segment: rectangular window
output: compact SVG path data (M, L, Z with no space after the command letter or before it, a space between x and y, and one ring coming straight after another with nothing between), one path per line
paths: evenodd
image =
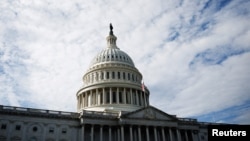
M1 127L1 129L5 130L7 127L7 125L6 124L2 124Z
M15 129L19 131L20 129L21 131L21 125L16 125L16 128Z
M109 72L105 72L107 73L107 77L106 75L107 79L109 79Z
M125 80L126 79L126 75L124 71L123 73L123 79Z
M130 80L130 73L128 73L128 80Z
M65 128L63 128L62 131L63 134L66 134L67 133L67 129Z
M115 72L112 72L112 79L115 79Z
M54 128L52 127L49 128L49 133L54 133Z
M120 72L118 72L118 79L120 79Z

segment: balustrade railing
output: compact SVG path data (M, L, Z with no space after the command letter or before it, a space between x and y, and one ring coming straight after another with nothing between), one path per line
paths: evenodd
M8 106L0 105L0 112L2 111L17 113L25 113L29 114L29 113L33 114L48 115L54 115L66 117L71 117L75 118L79 117L79 114L78 113L70 112L59 111L49 110L40 109L28 108L20 107Z

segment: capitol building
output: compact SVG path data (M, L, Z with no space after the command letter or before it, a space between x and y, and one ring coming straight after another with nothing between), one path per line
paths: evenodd
M107 37L107 46L94 57L88 69L83 76L83 86L76 92L77 104L77 112L68 112L43 109L35 109L23 107L16 107L0 105L0 141L207 141L208 136L207 129L208 123L199 122L195 119L186 118L182 118L166 113L155 107L151 106L149 100L150 92L143 82L143 76L137 68L131 57L125 52L120 49L116 44L117 37L114 35L112 26L110 23L110 31Z

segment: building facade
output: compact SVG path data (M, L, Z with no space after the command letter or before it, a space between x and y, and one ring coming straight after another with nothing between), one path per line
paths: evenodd
M112 25L110 25L110 31L107 39L107 47L95 56L91 63L89 68L83 77L83 87L76 93L77 101L77 112L67 112L39 109L23 108L25 107L0 106L0 141L207 141L207 124L199 122L195 119L184 118L180 118L174 115L170 115L150 105L149 100L150 91L143 83L143 76L135 66L133 61L129 55L118 48L116 44L117 37L114 35Z

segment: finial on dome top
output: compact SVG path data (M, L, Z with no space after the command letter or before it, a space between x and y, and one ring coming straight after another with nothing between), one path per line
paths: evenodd
M112 32L113 28L112 23L110 23L110 29Z
M113 27L111 22L110 25L110 33L108 34L113 35Z
M116 37L113 33L113 27L111 22L109 26L110 28L109 36L105 39L107 40L108 48L117 48L116 43L117 38Z

